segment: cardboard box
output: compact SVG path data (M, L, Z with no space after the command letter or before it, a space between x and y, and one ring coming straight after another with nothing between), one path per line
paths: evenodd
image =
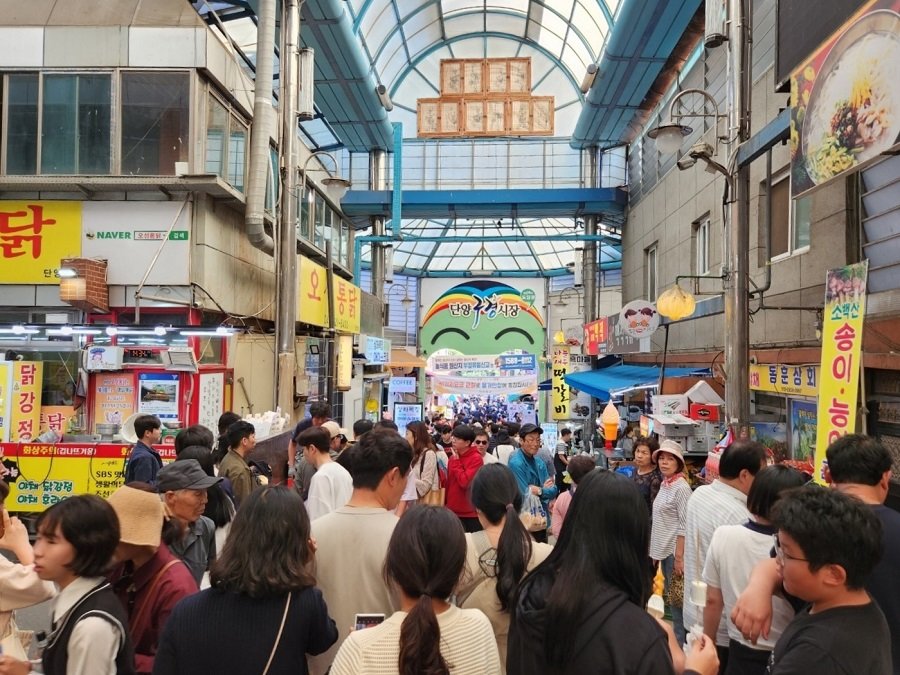
M709 404L691 403L689 410L689 417L695 420L707 422L717 422L721 421L723 414L722 406Z

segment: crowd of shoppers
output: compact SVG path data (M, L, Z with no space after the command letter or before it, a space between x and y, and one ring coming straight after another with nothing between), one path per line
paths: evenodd
M12 610L55 596L54 627L40 660L45 673L76 675L147 673L182 675L205 672L359 675L477 675L557 673L789 675L810 672L896 674L900 515L885 506L892 458L881 444L866 436L846 435L827 449L831 489L805 485L809 477L783 465L768 466L764 447L749 441L735 441L721 454L718 479L693 491L685 479L683 448L671 441L634 438L635 473L630 477L596 468L591 457L559 449L555 476L540 458L542 428L527 422L512 436L509 429L458 424L445 433L440 424L412 423L403 438L389 420L367 428L354 424L353 440L327 419L302 426L291 442L311 469L306 503L302 487L262 486L241 464L254 439L239 419L219 432L229 450L219 457L231 476L216 476L213 434L192 426L177 444L177 459L152 474L152 482L132 481L105 499L75 496L46 510L37 521L38 538L32 550L22 523L4 513L0 547L11 551L19 562L0 561L1 675L30 673L32 665L16 645ZM651 560L661 568L671 623L647 612L655 572ZM702 580L708 589L706 604L691 608L687 598ZM398 509L412 486L414 496L405 510ZM504 464L499 449L515 443ZM535 528L534 508L547 520Z

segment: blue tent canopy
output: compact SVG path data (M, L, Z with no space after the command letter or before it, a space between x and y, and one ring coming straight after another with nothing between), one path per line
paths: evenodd
M598 399L606 400L630 390L651 387L658 383L661 369L657 366L648 366L626 365L622 364L594 370L568 374L564 378L567 385L577 390L585 392ZM665 371L665 377L707 376L711 374L710 370L705 368L667 367Z

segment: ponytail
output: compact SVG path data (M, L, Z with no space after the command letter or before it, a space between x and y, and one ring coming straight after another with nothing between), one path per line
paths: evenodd
M506 505L505 521L499 537L497 548L496 573L496 591L502 611L508 611L513 604L515 593L519 583L524 576L532 553L532 540L520 519L513 502Z
M449 675L450 670L440 651L440 630L430 595L422 594L401 625L398 671L400 675Z

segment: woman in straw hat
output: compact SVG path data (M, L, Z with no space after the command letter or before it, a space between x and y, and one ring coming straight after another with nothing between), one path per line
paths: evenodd
M129 629L135 649L136 673L152 673L159 637L174 606L182 599L197 592L198 588L191 573L182 561L175 557L161 539L164 521L163 503L149 485L144 490L139 482L115 490L108 500L118 516L120 527L120 536L115 558L119 564L111 576L115 591L128 613Z
M675 634L679 644L684 644L686 637L682 609L683 600L671 602L671 588L680 581L683 594L685 528L688 502L691 495L691 489L684 475L685 462L681 445L675 441L666 439L652 454L652 458L657 464L662 476L662 483L653 504L651 534L649 552L651 558L661 564L665 582L665 597L672 616Z
M308 515L298 491L278 486L267 486L251 493L236 514L231 534L211 570L212 587L184 600L173 612L160 641L154 672L158 675L195 675L199 673L263 673L267 675L293 675L307 672L306 654L322 654L337 641L338 632L309 570L314 554Z

